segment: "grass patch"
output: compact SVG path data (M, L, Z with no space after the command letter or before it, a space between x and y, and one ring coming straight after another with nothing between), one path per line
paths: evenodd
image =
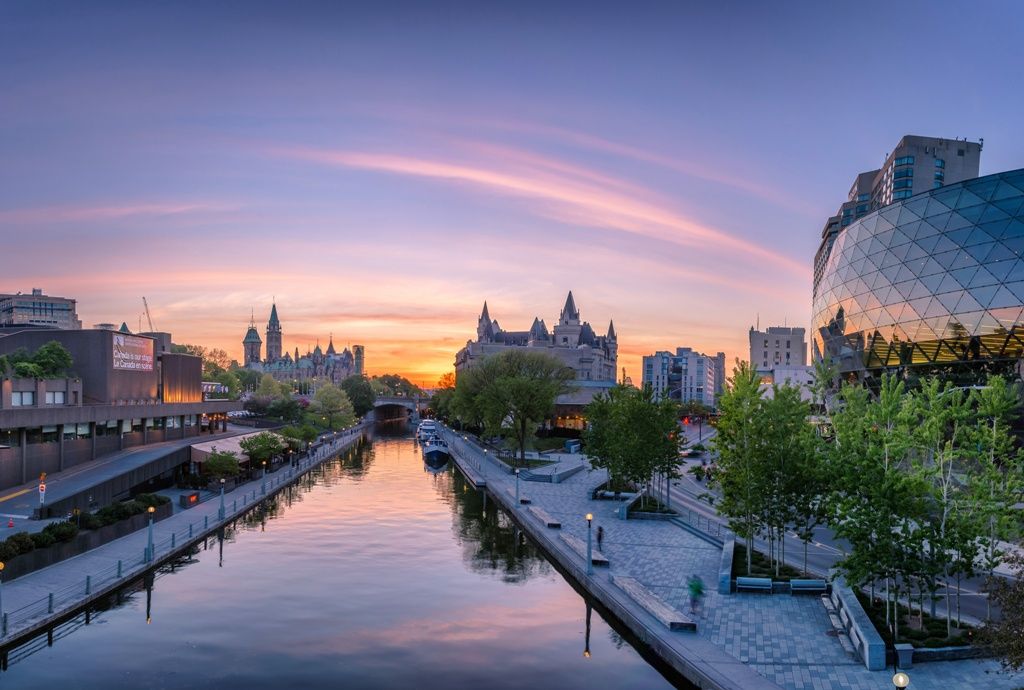
M530 444L535 451L540 452L555 450L565 450L565 442L570 439L554 437L547 437L541 438L537 437L532 439Z
M655 498L645 495L630 507L630 513L642 512L649 513L672 514L678 514L675 510L663 504Z
M966 623L961 623L961 627L957 628L954 621L951 637L946 638L946 622L944 617L933 618L926 612L922 615L915 609L912 615L906 606L899 604L897 608L899 617L899 643L910 643L916 648L937 648L951 646L969 646L973 644L974 628ZM892 633L886 626L885 608L884 600L878 597L872 602L869 595L859 590L855 590L855 594L878 632L888 646L893 644Z
M751 559L751 569L748 575L746 567L746 548L741 542L737 541L733 555L732 569L735 576L744 577L753 577L770 578L774 581L787 582L792 579L800 579L807 576L799 570L788 565L781 565L778 576L766 556L756 550L753 551Z

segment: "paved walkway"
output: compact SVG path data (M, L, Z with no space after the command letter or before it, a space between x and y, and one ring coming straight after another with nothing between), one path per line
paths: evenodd
M837 638L827 634L832 628L819 597L747 593L720 595L716 592L721 549L670 522L617 519L614 514L619 502L589 500L591 490L605 480L605 472L590 470L578 473L559 484L521 482L519 492L562 523L562 531L587 540L586 513L595 515L594 529L604 526L603 552L610 560L610 574L631 576L679 610L689 613L686 579L695 573L703 579L707 591L699 611L693 616L697 622L698 632L671 632L663 626L656 627L660 638L679 641L688 653L712 659L710 652L694 643L701 640L757 674L771 685L793 689L837 688L867 690L891 687L891 671L869 672L860 660L846 655ZM908 671L914 690L942 690L983 685L990 690L1008 690L1024 686L1024 674L1003 674L994 659L920 663ZM476 460L492 494L501 495L516 481L485 461ZM457 454L474 456L475 450L458 439L452 445ZM578 556L556 538L553 546L581 561ZM519 509L524 523L533 520L525 506ZM639 606L627 600L638 618L646 616ZM753 686L734 674L739 689ZM607 578L600 568L593 577Z
M3 585L2 597L3 613L7 615L7 638L78 607L99 591L126 583L171 554L190 540L230 522L264 498L263 485L267 495L291 483L304 472L336 454L361 437L362 426L358 426L314 447L307 458L303 458L296 469L286 465L260 479L241 485L224 497L225 517L219 520L220 504L219 497L182 512L178 512L153 526L154 558L146 559L145 554L148 544L148 529L143 529L82 554L28 574Z

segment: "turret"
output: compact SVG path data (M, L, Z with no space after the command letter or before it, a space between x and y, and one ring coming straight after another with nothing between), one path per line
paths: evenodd
M258 364L261 360L261 353L262 341L255 326L255 322L251 319L249 327L243 340L244 360L244 366L248 366L252 364Z
M478 342L491 342L493 339L493 332L492 323L489 314L487 304L485 300L481 315L478 320L478 329L477 327Z
M281 326L276 309L276 303L273 303L271 312L266 331L266 355L268 361L273 361L279 359L282 354L282 331Z

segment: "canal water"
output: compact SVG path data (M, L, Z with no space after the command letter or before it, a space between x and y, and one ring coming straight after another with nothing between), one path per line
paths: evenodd
M461 690L515 688L572 690L669 688L673 686L582 598L494 504L465 483L457 469L429 472L407 426L375 429L372 439L316 470L306 480L225 531L224 539L212 538L174 566L127 591L107 608L77 617L8 653L0 686L13 688L140 689L403 688Z

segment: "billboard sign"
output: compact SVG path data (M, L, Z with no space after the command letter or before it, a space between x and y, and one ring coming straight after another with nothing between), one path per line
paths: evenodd
M148 338L139 337L120 333L112 333L113 343L113 368L121 370L153 371L154 365L154 341Z

